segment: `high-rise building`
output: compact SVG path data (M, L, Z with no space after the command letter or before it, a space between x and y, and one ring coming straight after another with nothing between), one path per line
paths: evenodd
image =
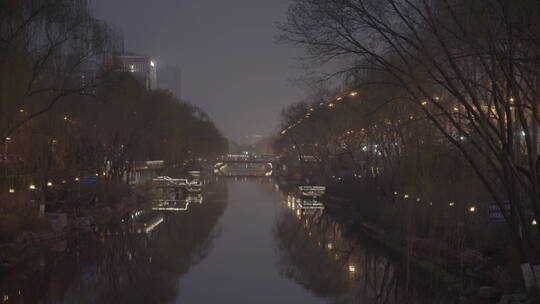
M160 68L159 72L160 76L159 81L159 85L160 89L169 90L176 98L181 99L182 81L182 73L181 69L177 66L165 66L167 67Z
M117 57L119 67L116 69L121 72L128 72L133 74L135 78L139 80L144 85L147 90L153 90L157 89L157 69L155 61L150 57L146 56L125 55Z

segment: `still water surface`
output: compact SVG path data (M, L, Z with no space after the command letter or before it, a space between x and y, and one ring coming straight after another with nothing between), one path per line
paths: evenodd
M217 225L220 232L219 238L214 241L213 249L206 259L196 266L179 281L179 294L175 303L327 303L324 299L319 298L299 284L283 276L280 272L280 260L276 239L274 235L274 227L280 211L284 205L280 193L275 191L271 184L261 180L251 180L247 181L229 181L228 186L228 203L227 208Z
M432 288L433 284L422 273L406 272L401 258L393 256L377 246L350 233L347 228L320 210L300 210L268 179L226 179L211 183L205 189L203 202L191 202L185 210L159 212L163 219L147 233L134 233L129 223L118 223L103 231L80 238L59 243L56 251L30 258L26 263L0 278L0 291L9 296L7 303L281 303L443 303L444 295Z

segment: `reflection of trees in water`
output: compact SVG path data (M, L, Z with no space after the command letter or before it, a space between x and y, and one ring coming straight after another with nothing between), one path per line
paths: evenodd
M192 203L187 212L166 214L164 222L150 234L133 234L120 231L105 233L72 244L71 248L72 252L65 257L55 259L47 267L49 272L43 275L42 282L47 282L47 288L42 288L42 293L33 295L28 302L36 302L40 298L46 298L45 303L71 302L80 303L162 303L172 301L178 294L178 278L188 272L192 266L204 259L211 250L213 242L220 232L216 225L225 208L226 189L224 183L218 186L214 185L212 197L206 197L203 204ZM18 284L31 287L31 282L23 281Z
M407 276L400 262L400 258L392 255L378 245L367 239L360 239L356 237L343 237L348 233L343 231L342 227L322 212L310 214L303 212L297 215L298 210L287 210L279 216L274 230L280 252L281 269L283 275L294 280L321 297L331 298L334 303L371 303L375 304L434 303L448 303L441 299L447 296L436 289L427 289L432 283L429 277L413 270Z
M289 277L321 297L334 297L345 292L348 287L347 278L340 264L328 257L328 253L319 243L325 238L321 235L314 235L310 238L306 229L304 229L302 221L290 214L285 213L280 215L274 231L277 239L280 252L280 265L282 275Z
M260 191L262 195L260 196L265 197L275 197L276 193L282 196L282 191L281 193L279 189L280 189L278 184L273 182L272 183L272 178L264 177L259 177L257 178L252 178L256 183L258 191Z

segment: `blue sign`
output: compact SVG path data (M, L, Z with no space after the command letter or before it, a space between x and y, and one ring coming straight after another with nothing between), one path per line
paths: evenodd
M85 176L80 179L80 183L86 185L93 185L97 184L98 180L98 177L94 175L90 175L92 176Z
M505 221L505 219L502 211L497 202L489 202L488 205L488 219L493 222L500 222ZM510 216L511 214L511 205L509 201L504 201L500 203L502 204L501 205L504 209L507 215Z

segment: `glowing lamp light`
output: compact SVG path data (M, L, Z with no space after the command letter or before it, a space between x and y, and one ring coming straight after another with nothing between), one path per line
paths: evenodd
M426 101L424 101L420 103L424 106L428 104L428 102Z
M454 110L455 112L459 112L459 108L458 107L454 107Z
M532 224L534 226L538 225L537 224L537 223L536 219L533 219Z
M510 98L509 99L510 102L514 102L516 100L512 97Z
M66 121L69 119L67 118L69 117L65 116L64 115L63 120L67 120Z
M355 273L356 271L356 266L354 265L350 265L349 264L348 269L350 273Z
M153 67L155 67L155 62L154 61L150 61L150 65Z
M440 97L436 96L433 98L438 101L439 99L440 101Z
M335 104L331 103L327 106L331 108L335 106L333 105Z
M404 194L403 198L404 196L404 199L408 199L409 197L409 195L408 194Z
M398 192L394 192L394 195L398 195Z
M328 243L327 246L328 249L331 250L333 249L333 244L332 243Z
M24 113L24 109L20 108L22 109L19 109L20 114L21 113Z
M471 206L469 209L470 212L472 213L476 212L476 207L475 206Z
M76 176L75 181L78 182L79 180L78 176L77 178Z
M419 198L417 198L416 201L419 202L422 200Z
M47 181L47 186L50 187L54 186L53 185L53 184L50 180L48 183Z
M65 184L68 182L66 180L61 180L63 181L60 183Z
M15 193L15 189L14 188L10 188L9 191L9 193Z
M450 202L449 205L451 207L455 206L455 203L454 202Z
M36 190L36 186L33 184L32 183L29 187L30 190Z
M358 95L358 92L354 91L350 93L350 96L354 97Z
M5 140L7 141L11 141L11 137L6 137Z
M338 98L335 100L340 101L343 99L340 95L340 97L336 97Z

